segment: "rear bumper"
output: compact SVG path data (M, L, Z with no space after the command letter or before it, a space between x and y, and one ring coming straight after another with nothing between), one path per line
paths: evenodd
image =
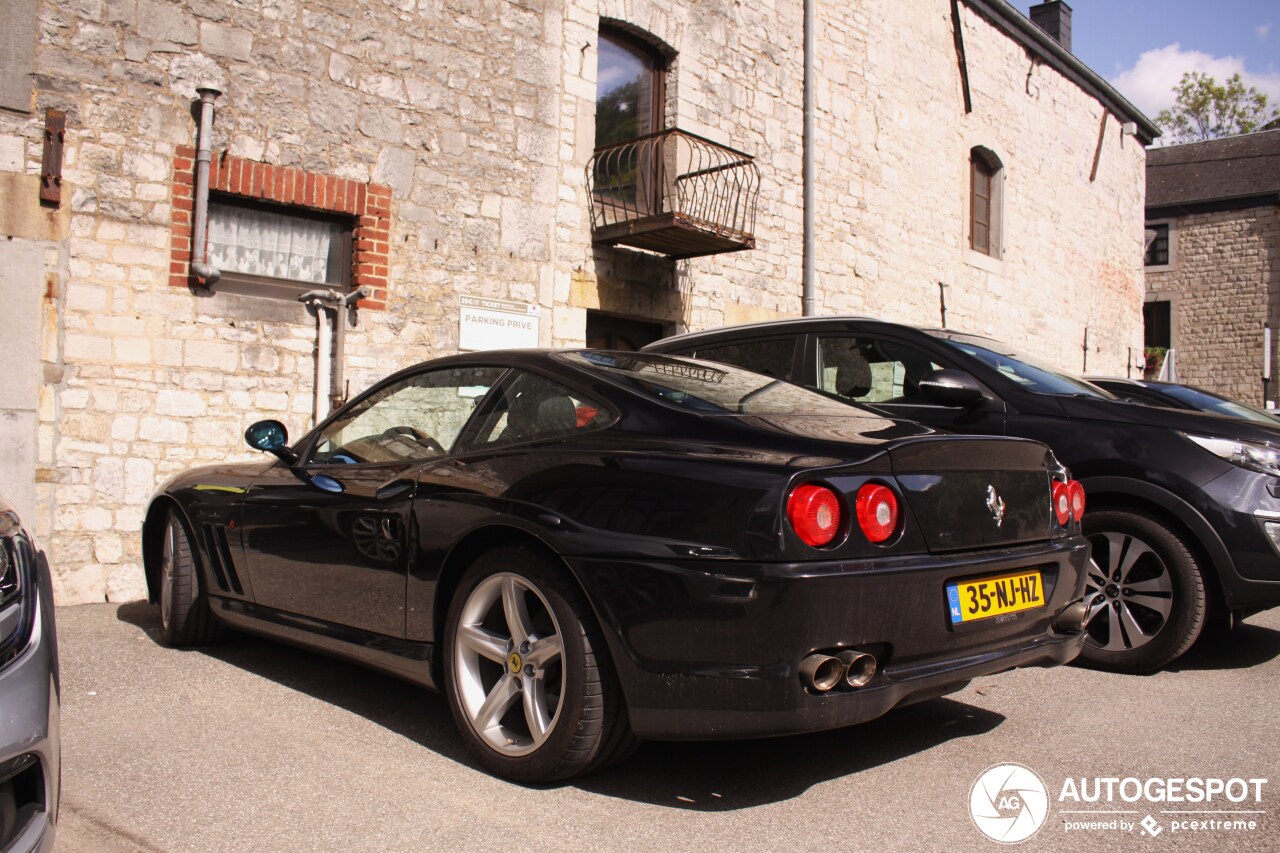
M898 706L952 692L974 678L1021 666L1052 666L1070 662L1080 651L1085 635L1055 631L1053 621L1082 594L1089 544L1076 535L1046 545L940 557L929 556L849 563L827 562L777 564L706 561L570 560L596 606L625 692L635 734L650 739L712 739L768 736L830 729L871 720ZM946 584L956 580L1004 573L1036 567L1042 572L1047 604L1031 611L953 626L948 615ZM807 654L851 648L875 654L880 668L867 686L817 693L804 687L798 665Z

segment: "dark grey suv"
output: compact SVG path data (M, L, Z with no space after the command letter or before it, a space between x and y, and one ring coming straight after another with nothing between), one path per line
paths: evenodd
M1082 658L1098 666L1123 671L1149 671L1164 666L1186 651L1210 621L1224 625L1280 603L1280 429L1217 415L1153 407L1125 401L1081 379L1044 366L995 340L946 330L929 330L864 318L828 317L781 321L682 335L651 343L645 350L686 355L742 366L878 409L895 418L913 420L949 431L1027 437L1046 442L1086 489L1084 529L1093 544L1094 566L1085 597L1090 606L1088 638Z

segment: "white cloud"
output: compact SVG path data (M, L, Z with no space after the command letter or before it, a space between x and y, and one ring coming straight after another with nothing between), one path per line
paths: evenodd
M1272 27L1271 23L1267 22L1255 28L1255 32L1260 40L1265 40L1268 36Z
M1280 72L1258 73L1246 70L1244 57L1216 57L1196 50L1183 50L1179 43L1142 53L1134 67L1120 72L1110 78L1110 82L1128 99L1153 120L1158 112L1173 105L1175 97L1173 91L1185 72L1196 71L1209 74L1221 83L1236 73L1240 73L1246 87L1253 87L1267 95L1269 105L1280 105Z

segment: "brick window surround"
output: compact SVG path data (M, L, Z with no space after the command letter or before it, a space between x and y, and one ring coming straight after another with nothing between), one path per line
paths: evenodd
M392 192L390 186L354 181L288 167L282 167L232 156L224 152L215 154L210 164L209 189L229 195L278 203L295 207L351 216L354 221L352 240L352 287L364 287L371 295L358 303L359 308L385 310L388 284L390 212ZM199 279L190 271L194 187L195 147L179 145L174 156L174 193L171 248L170 285L190 288L199 286Z

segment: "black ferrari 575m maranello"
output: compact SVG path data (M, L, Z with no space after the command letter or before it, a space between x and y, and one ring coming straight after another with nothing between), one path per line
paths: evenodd
M655 354L528 350L455 355L401 371L351 402L292 446L280 422L262 421L247 429L247 442L275 458L195 469L173 479L153 498L142 530L148 587L159 604L164 639L175 645L211 643L225 625L314 647L444 691L463 738L489 770L522 781L548 781L596 769L625 755L637 739L739 738L819 730L870 720L895 706L956 691L970 679L1018 666L1065 664L1080 652L1087 543L1078 530L1085 496L1044 445L1030 440L946 435L863 411L776 379L720 364Z

